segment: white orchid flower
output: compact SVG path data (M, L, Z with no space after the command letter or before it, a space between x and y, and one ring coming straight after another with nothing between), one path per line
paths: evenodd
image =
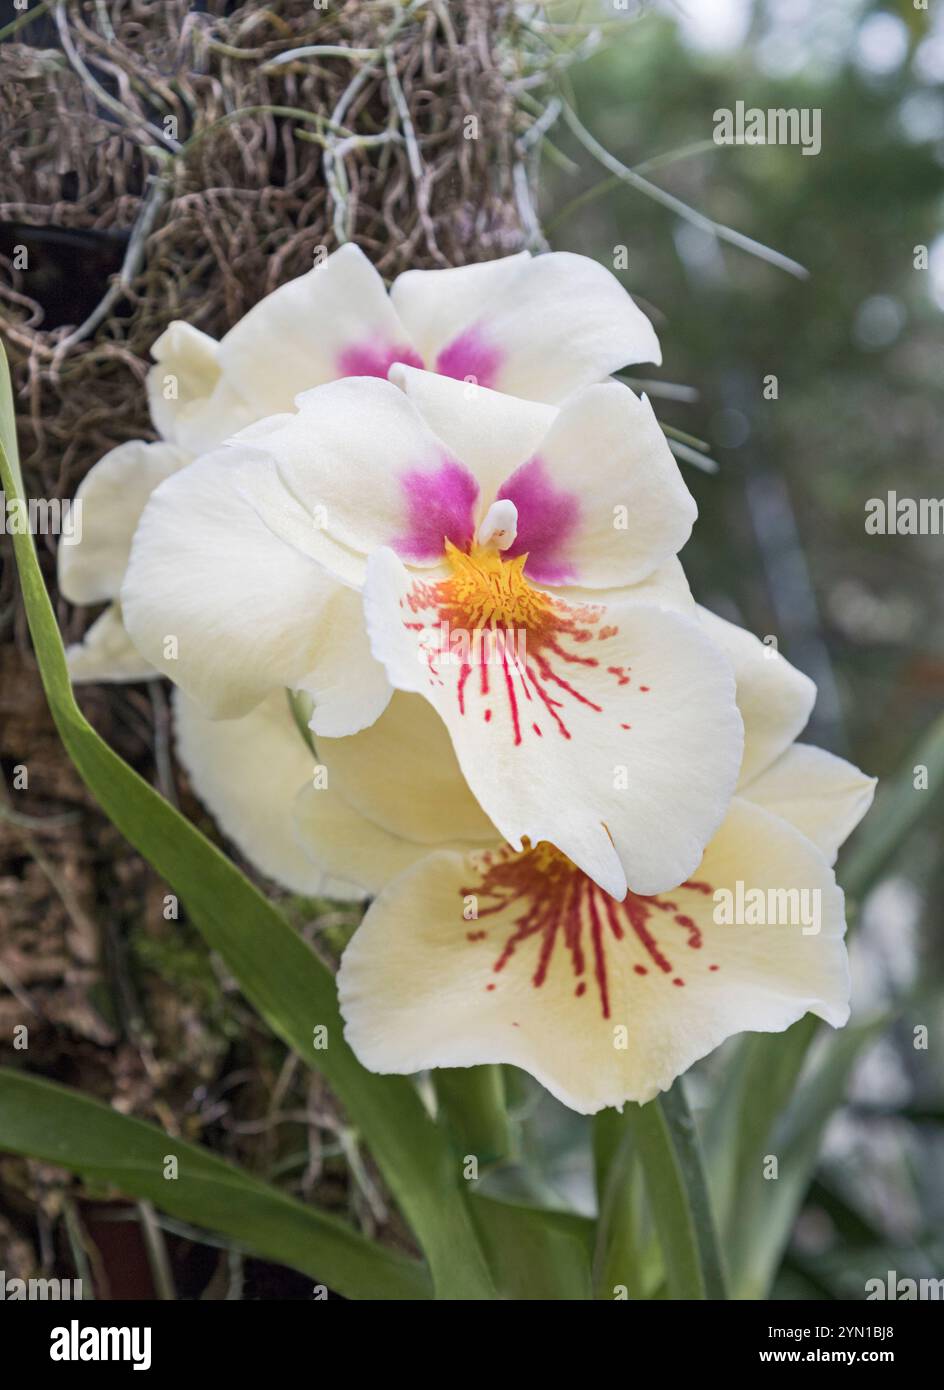
M380 276L360 250L349 243L315 268L264 298L218 342L186 322L174 321L155 343L147 387L152 420L162 439L158 442L130 441L109 452L89 472L76 493L85 513L82 538L59 549L59 584L63 595L76 604L109 603L109 608L68 655L74 680L138 680L155 674L153 667L136 652L125 631L118 597L133 534L148 496L162 480L256 420L289 409L300 391L347 375L385 375L393 362L426 367L542 401L557 401L572 390L630 363L662 360L651 323L609 272L590 259L561 252L532 258L528 252L483 264L441 271L410 271L398 277L388 295Z
M386 714L367 734L339 743L341 771L329 793L307 789L299 799L299 823L305 843L322 865L356 878L379 893L343 956L338 985L348 1042L371 1071L410 1073L431 1067L503 1062L520 1066L571 1108L586 1114L630 1100L644 1103L728 1037L742 1031L777 1032L811 1011L837 1028L847 1020L849 992L843 896L831 867L840 846L871 803L875 783L841 758L792 741L809 713L812 686L780 657L772 661L757 639L709 615L705 619L730 649L738 670L738 696L746 726L745 763L735 798L695 873L671 891L617 901L546 842L517 852L497 838L483 849L479 827L446 815L442 784L425 826L422 808L427 768L397 756L403 744L403 711L384 750ZM400 802L385 801L380 814L366 797L370 769L384 758ZM425 708L411 696L411 760L424 745ZM370 762L358 768L361 742L369 739ZM343 832L332 823L342 805ZM398 866L401 871L381 886L380 879ZM457 806L464 790L455 778Z
M809 716L815 692L810 681L748 633L700 609L700 619L729 653L737 674L737 697L745 722L745 754L736 796L696 872L675 890L616 901L545 843L516 853L500 837L470 793L443 726L420 696L397 693L375 725L350 738L318 740L315 757L302 738L283 694L275 695L242 720L209 721L178 691L177 747L197 791L230 836L262 870L299 891L377 897L344 955L339 984L349 1040L365 1066L380 1072L411 1072L431 1067L506 1061L530 1072L564 1103L585 1114L629 1100L646 1101L728 1037L742 1031L780 1031L809 1011L840 1027L849 1013L843 899L831 868L839 848L869 807L875 784L854 766L818 748L793 742ZM786 921L718 921L719 894L737 904L739 886L788 909Z
M649 403L618 382L585 386L556 409L403 366L393 368L394 382L362 378L338 381L301 394L297 411L260 422L160 485L143 512L120 597L134 646L212 715L237 718L279 686L307 692L315 700L311 728L331 738L366 728L381 711L392 687L425 695L449 729L463 774L478 801L509 843L550 841L612 894L655 892L686 878L725 814L740 764L742 735L729 659L697 621L676 553L688 537L696 510ZM367 626L355 611L362 587Z

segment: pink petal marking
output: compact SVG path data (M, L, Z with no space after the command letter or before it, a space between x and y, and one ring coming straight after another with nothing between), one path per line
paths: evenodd
M519 467L504 483L498 493L498 499L510 499L518 510L518 526L516 539L506 554L511 557L526 553L528 557L525 573L537 582L553 584L573 581L577 576L575 568L566 558L566 546L580 525L581 511L578 495L555 487L541 459L536 457Z
M494 387L503 358L501 351L487 342L478 329L472 328L459 335L438 354L435 366L436 373L460 380L471 378L479 385L488 388Z
M474 509L479 490L475 479L463 466L446 458L436 470L415 469L405 473L401 479L407 505L408 531L391 542L402 558L420 561L443 557L446 538L459 549L469 548L474 532Z
M396 362L422 369L425 363L410 346L387 346L375 343L365 343L345 348L337 358L338 376L372 376L386 379L390 367Z

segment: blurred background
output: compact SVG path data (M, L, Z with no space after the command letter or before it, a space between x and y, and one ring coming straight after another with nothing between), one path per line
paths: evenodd
M630 0L505 7L478 100L515 130L537 190L535 219L502 138L481 157L496 173L488 234L474 238L476 170L445 171L436 195L462 209L453 239L472 259L529 244L589 254L613 269L657 323L665 362L635 373L668 430L701 515L684 561L698 599L765 638L818 682L819 700L807 736L888 782L907 770L905 805L936 792L913 789L910 772L944 705L943 537L867 534L866 503L876 497L944 498L940 439L944 370L944 14L903 0L693 0L637 5ZM47 724L8 564L0 593L0 741L6 778L27 746L40 786L24 818L19 801L0 804L0 1027L30 1020L30 1066L202 1142L398 1243L403 1231L333 1098L262 1030L188 924L161 922L162 885L88 802ZM944 842L940 801L870 873L850 873L856 1017L880 1022L840 1079L840 1096L773 1286L775 1298L863 1298L868 1277L944 1275L944 1076L941 1072ZM44 211L41 162L33 161L29 196L0 189L0 258L6 266L22 222L47 223L46 248L65 232L56 288L39 314L16 279L4 297L4 333L14 332L27 472L40 492L67 496L104 447L147 430L140 376L152 330L143 293L123 308L128 323L77 360L104 386L100 401L75 388L69 400L38 368L42 332L82 321L119 265L144 187L140 149L107 130L101 158L118 191L87 215L61 158ZM92 1192L44 1166L0 1157L0 1264L12 1273L87 1271L99 1289L126 1296L305 1297L306 1279L250 1260L135 1205ZM236 138L222 153L208 146L173 230L154 242L170 318L214 286L201 326L219 333L272 285L307 266L309 227L325 218L316 151L300 142L259 182ZM588 1125L509 1070L520 1162L486 1178L489 1189L590 1212L593 1187ZM82 705L114 746L212 832L171 758L165 691L155 684L83 691ZM715 146L714 111L744 106L821 110L822 150L812 158L796 146ZM5 39L5 70L16 81L5 137L20 139L33 120L35 83L47 81L57 36L50 17ZM401 243L372 214L369 160L355 233L388 276L423 259L406 212ZM287 901L296 923L326 956L337 956L355 923L326 903ZM268 178L287 190L253 256L242 210ZM692 1092L707 1127L732 1053L724 1048L692 1076ZM460 98L417 63L417 124ZM634 169L694 211L685 217L629 184ZM88 22L154 7L75 5ZM252 9L216 2L190 7L200 19ZM338 7L351 44L367 7ZM57 614L70 637L86 622L60 601ZM194 81L195 101L213 103L223 87ZM755 255L730 241L726 228L772 250ZM818 1048L809 1075L827 1075L832 1055ZM534 75L532 33L541 33L541 84ZM236 63L243 101L255 79ZM839 865L840 882L856 854L856 838ZM296 23L302 5L271 5ZM929 1029L927 1051L913 1045L918 1026ZM546 142L526 136L545 120ZM0 26L19 15L4 3Z
M611 154L703 214L800 263L810 274L801 280L667 210L611 174L567 131L559 145L578 173L554 161L543 188L542 220L552 247L590 254L615 268L620 247L629 249L623 281L653 315L664 347L660 378L693 388L698 400L685 403L652 394L660 418L706 443L718 472L681 465L701 512L684 563L699 601L778 644L779 650L819 684L818 702L804 740L821 744L884 780L920 761L914 751L944 707L944 536L869 535L864 522L871 497L944 498L944 14L937 8L843 0L681 0L627 13L600 5L609 22L596 50L568 71L581 122ZM939 800L861 902L852 901L855 1016L866 1018L896 1000L922 999L864 1052L826 1136L825 1151L773 1296L863 1298L865 1278L891 1270L916 1278L944 1274L944 1076L940 1056L944 1010L939 983L944 962L944 808ZM744 107L821 109L822 150L814 158L795 146L714 146L714 112ZM929 1051L914 1049L913 1027L930 1028ZM855 851L856 836L839 861L839 879ZM764 398L771 375L778 398Z

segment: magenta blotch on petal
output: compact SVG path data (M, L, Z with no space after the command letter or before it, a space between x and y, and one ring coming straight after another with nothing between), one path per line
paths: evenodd
M396 363L400 363L417 368L422 369L424 365L422 360L410 346L385 346L373 344L362 344L346 348L338 356L337 363L339 376L371 376L385 379L391 366Z
M499 489L498 498L512 500L518 512L517 537L506 553L510 557L527 554L526 574L535 581L554 584L572 581L577 577L575 568L566 555L567 543L580 525L580 502L576 494L555 488L541 460L535 457L517 469Z
M475 477L457 462L447 459L437 469L430 471L415 469L404 474L400 482L406 497L408 524L407 532L393 541L393 546L402 558L418 561L442 558L446 539L460 549L469 549L474 533L474 509L479 490Z
M480 386L491 388L495 385L499 369L502 364L503 355L500 350L488 343L476 329L469 329L455 339L438 354L435 367L436 373L460 380L472 379Z

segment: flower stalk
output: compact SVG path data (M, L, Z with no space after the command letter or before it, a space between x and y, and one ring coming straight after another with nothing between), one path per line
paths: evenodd
M458 1152L464 1156L477 1158L478 1174L507 1158L511 1150L511 1131L506 1105L504 1079L500 1065L491 1064L472 1067L437 1069L433 1076L438 1105L438 1117L445 1125Z

